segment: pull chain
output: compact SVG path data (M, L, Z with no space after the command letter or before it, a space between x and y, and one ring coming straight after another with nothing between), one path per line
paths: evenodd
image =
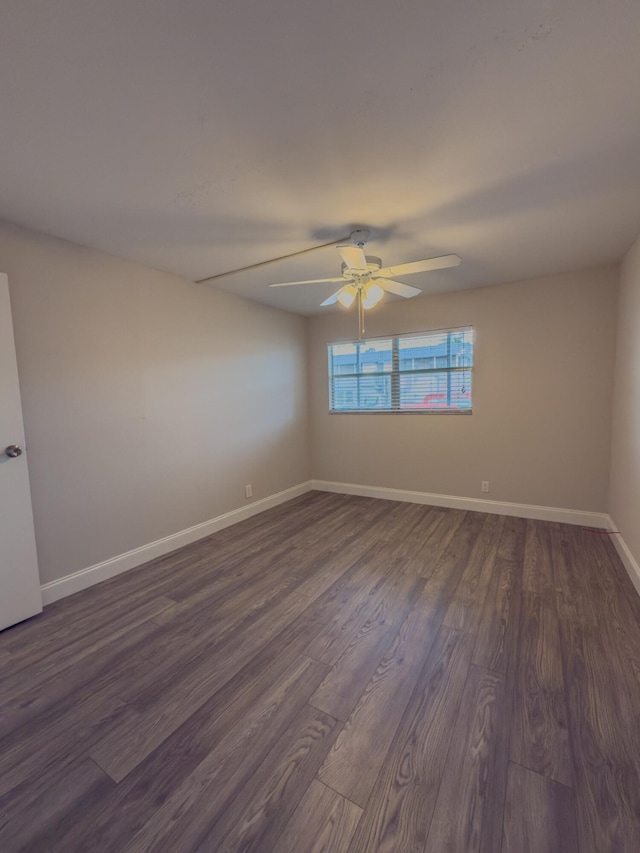
M362 288L358 286L357 293L358 319L358 341L362 341L365 332L364 323L364 308L362 302Z

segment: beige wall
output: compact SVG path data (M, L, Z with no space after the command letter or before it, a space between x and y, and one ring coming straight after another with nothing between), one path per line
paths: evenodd
M0 225L0 269L9 276L42 582L50 581L244 505L244 485L251 482L256 500L309 479L306 373L306 320L95 251L8 225Z
M476 332L473 416L411 414L395 415L328 415L327 342L354 339L357 318L353 310L314 318L310 325L312 471L316 479L480 498L480 480L490 480L490 499L597 512L606 512L618 269L611 267L386 304L366 315L368 337L472 324Z
M609 508L610 514L621 533L636 562L640 564L640 236L625 258L621 270L614 391L613 422Z

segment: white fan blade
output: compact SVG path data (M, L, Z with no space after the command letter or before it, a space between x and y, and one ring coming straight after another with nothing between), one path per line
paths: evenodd
M366 271L367 267L366 257L362 248L354 245L342 245L337 247L344 262L347 268L358 271Z
M283 287L319 283L330 283L339 282L348 283L343 277L336 277L332 278L326 278L314 280L308 280L269 284L268 287Z
M321 303L321 307L322 307L334 304L338 301L337 298L341 292L343 288L341 288Z
M380 276L384 278L394 278L397 276L448 268L460 265L461 261L460 257L455 254L446 255L418 261L384 268L377 271L375 276Z
M386 291L408 298L413 297L423 292L419 288L413 287L400 282L388 279L379 279L375 278L371 280L379 285Z

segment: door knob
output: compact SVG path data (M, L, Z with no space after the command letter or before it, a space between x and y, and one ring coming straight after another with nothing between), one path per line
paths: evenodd
M12 458L19 457L23 451L19 445L10 445L6 447L5 452L6 456Z

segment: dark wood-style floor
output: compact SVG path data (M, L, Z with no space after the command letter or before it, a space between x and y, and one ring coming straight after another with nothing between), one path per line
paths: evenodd
M564 525L314 492L45 609L42 615L0 634L0 851L76 852L249 851L288 853L389 851L516 853L639 853L640 845L640 604L606 534Z

